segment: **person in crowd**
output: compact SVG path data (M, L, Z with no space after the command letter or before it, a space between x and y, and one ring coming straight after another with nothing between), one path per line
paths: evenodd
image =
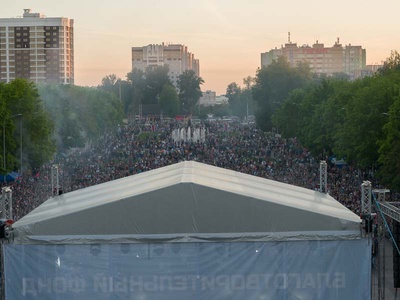
M295 138L285 140L279 136L261 131L253 126L246 126L218 121L204 124L197 124L185 132L201 132L195 126L200 126L205 133L205 140L187 138L180 140L172 136L172 131L188 125L173 121L169 122L158 122L153 126L133 124L120 127L114 132L105 133L98 141L80 149L75 149L66 156L57 159L29 175L24 174L20 180L1 184L3 186L10 186L13 192L14 220L21 218L53 195L51 188L51 164L58 164L60 189L64 193L173 164L183 161L196 161L244 173L315 190L319 190L319 161L314 158L307 149L301 146ZM361 194L360 187L363 180L372 180L368 173L363 173L351 166L338 167L328 163L328 193L355 213L360 215Z

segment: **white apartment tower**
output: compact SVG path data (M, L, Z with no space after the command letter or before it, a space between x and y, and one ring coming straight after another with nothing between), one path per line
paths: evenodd
M49 83L74 84L74 44L73 21L74 20L62 17L47 17L40 13L32 13L30 9L24 9L23 17L9 18L0 18L0 82L9 82L17 78L24 78L32 81L36 83L42 82Z
M149 67L154 67L168 65L169 67L169 76L172 83L177 87L177 77L187 70L193 70L198 77L199 75L199 60L194 58L194 54L188 52L187 47L180 44L166 44L162 43L161 45L155 44L139 47L132 47L132 69L139 69L144 71Z

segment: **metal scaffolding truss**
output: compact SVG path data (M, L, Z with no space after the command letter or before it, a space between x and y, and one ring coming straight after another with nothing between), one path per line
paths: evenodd
M364 181L361 186L362 191L361 204L361 211L364 216L370 216L372 212L371 209L371 182L367 181Z
M320 161L320 192L323 193L327 193L327 165L326 161Z
M384 201L387 193L391 191L387 189L376 189L371 191L378 196L373 198L378 201L377 206L377 230L375 234L375 238L378 242L373 245L379 249L375 249L375 253L377 252L376 262L376 266L378 282L378 300L385 300L385 259L386 261L385 252L385 232L386 222L383 216L380 215L380 212L385 215L393 219L390 212L388 216L388 214L384 211L390 211L389 207L397 208Z
M12 204L12 192L11 188L7 187L3 187L2 190L1 212L1 219L11 220L13 219Z
M391 219L396 221L399 222L400 222L400 209L393 205L389 202L379 202L380 210L381 208L382 213Z
M51 181L52 191L51 191L53 196L55 196L59 195L59 187L60 189L59 182L59 169L57 164L53 164L51 168Z

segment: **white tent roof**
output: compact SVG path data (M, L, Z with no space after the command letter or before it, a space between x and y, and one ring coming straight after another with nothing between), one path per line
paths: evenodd
M208 165L192 161L176 164L86 188L51 198L13 225L14 241L22 243L46 241L85 242L94 238L101 240L105 238L114 240L183 239L187 240L216 238L221 239L266 239L315 238L360 238L360 218L327 194Z

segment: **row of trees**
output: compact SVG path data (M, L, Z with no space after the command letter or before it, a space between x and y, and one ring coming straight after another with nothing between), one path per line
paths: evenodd
M314 154L325 158L333 154L338 158L343 158L349 163L363 169L374 169L385 184L396 190L400 190L400 168L398 156L400 145L400 56L397 52L393 52L380 71L374 76L354 81L349 81L337 77L325 78L312 77L306 67L301 65L296 68L290 68L287 62L281 59L271 65L258 71L255 84L252 91L254 99L258 105L257 122L262 129L269 130L274 127L285 137L297 137L303 145L309 148Z
M0 117L2 121L1 139L0 167L1 173L5 174L11 170L24 170L37 168L54 158L55 152L64 152L73 147L82 147L92 138L96 138L110 127L114 127L122 122L123 114L123 107L121 102L118 98L103 91L91 88L66 85L36 85L23 79L17 79L9 83L0 83Z
M400 189L400 167L397 156L400 149L400 116L399 103L400 55L395 50L384 64L383 68L374 76L351 82L346 74L339 73L329 77L312 73L308 65L302 63L293 68L284 57L280 57L270 65L257 70L255 78L249 76L243 80L244 88L233 82L227 86L226 96L229 100L229 111L233 114L242 118L247 109L249 103L256 116L257 126L264 131L276 131L286 137L296 137L316 156L324 159L334 155L362 169L371 169L376 170L383 183L397 190Z
M54 133L52 137L56 144L58 152L64 152L71 148L78 147L82 147L91 140L96 138L108 131L109 129L114 128L119 124L122 124L124 116L123 111L123 105L120 99L114 95L95 88L84 87L71 85L53 85L39 84L38 90L45 109L49 114L54 125Z
M169 71L168 65L152 68L148 68L144 71L139 69L135 69L127 74L126 80L122 80L114 74L109 75L103 78L99 88L119 96L118 97L123 101L124 106L124 110L127 115L138 115L140 110L140 106L148 104L159 105L166 115L173 117L180 113L193 113L202 94L200 86L204 83L203 79L195 75L194 70L187 70L177 77L177 88L173 85L168 75Z
M335 155L362 169L375 168L385 183L396 189L400 188L399 166L397 156L400 144L400 55L394 51L379 73L374 76L351 82L340 74L329 78L313 75L307 65L301 64L293 69L283 57L268 66L258 70L254 78L249 76L243 80L244 88L235 83L228 84L226 95L230 105L202 110L206 112L217 112L223 115L233 114L241 118L255 111L258 126L264 131L277 130L285 137L296 137L316 155L324 157ZM5 146L0 154L3 172L23 166L38 167L52 158L56 150L61 152L73 147L80 147L102 134L109 128L122 123L123 115L138 114L140 105L147 104L158 104L167 115L174 116L180 112L194 112L201 94L200 86L204 82L191 71L184 72L178 79L178 90L171 84L168 74L168 67L156 67L145 71L135 70L129 73L125 81L111 75L104 77L99 89L65 85L36 85L19 79L7 84L0 84L0 115L3 121L2 135ZM18 156L23 148L23 160Z
M26 168L30 166L36 167L48 161L49 157L54 153L56 147L52 137L54 130L54 126L49 114L45 109L34 84L21 79L17 79L9 83L0 83L0 114L2 122L2 144L0 156L2 160L1 169L3 174L10 170ZM22 151L22 162L20 155Z
M242 119L250 114L253 115L256 108L253 100L252 93L252 87L255 82L255 78L251 77L252 76L248 76L243 79L243 83L244 87L241 87L235 82L230 83L227 87L226 92L226 97L228 98L231 114L236 116Z
M193 111L201 95L200 85L204 82L201 77L196 77L194 71L186 71L178 77L178 91L172 84L168 75L168 66L151 68L145 71L137 70L128 73L125 81L118 78L114 75L110 75L103 78L101 86L94 88L66 85L56 85L36 84L22 79L17 79L9 83L0 83L0 116L3 121L2 142L0 157L2 163L0 169L3 174L11 170L21 169L23 165L25 169L36 168L54 158L54 154L65 152L74 147L83 147L86 143L104 133L109 128L121 124L124 116L139 113L139 106L147 104L158 104L166 115L174 116L181 112L189 113ZM22 160L20 153L23 153Z

